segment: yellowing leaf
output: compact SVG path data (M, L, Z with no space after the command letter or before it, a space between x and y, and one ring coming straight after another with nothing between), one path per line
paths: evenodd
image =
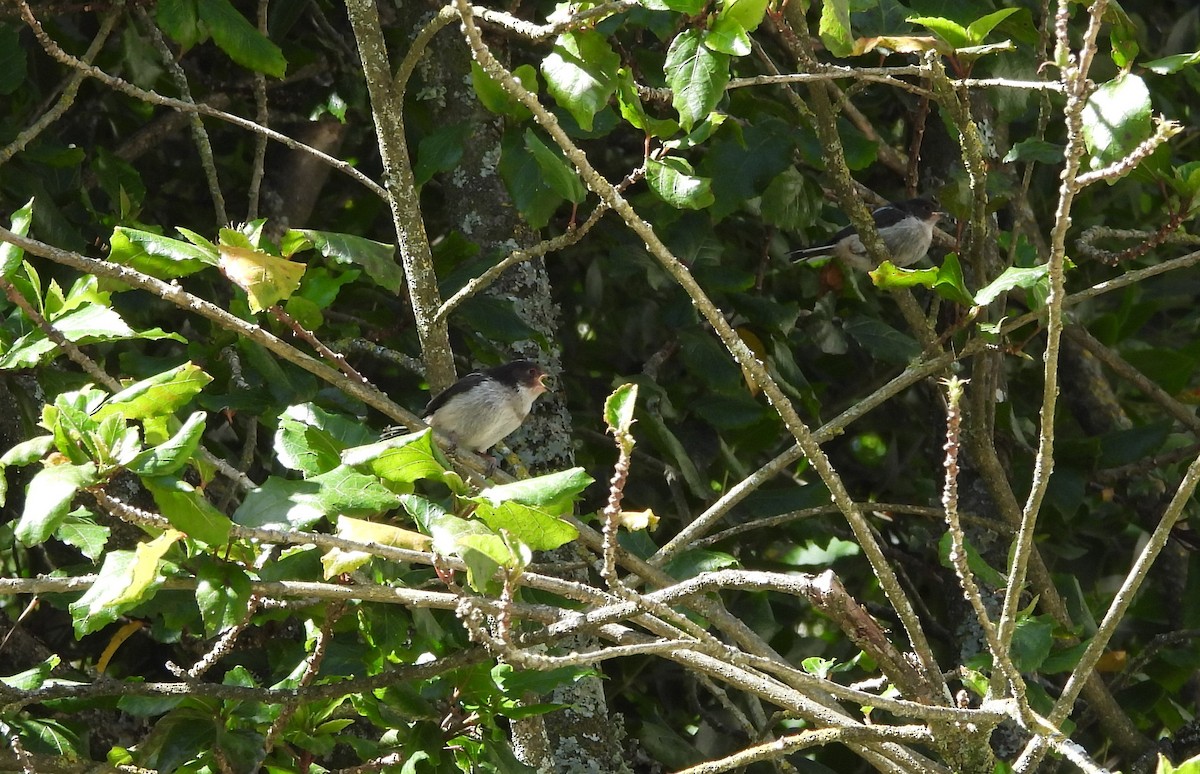
M432 539L427 535L381 523L373 522L342 516L338 520L337 533L339 537L360 542L376 544L422 551L428 549Z
M427 550L432 542L432 538L423 534L389 525L341 516L338 520L337 533L339 537L360 542L417 550ZM352 572L370 561L372 555L366 552L333 548L321 557L324 579Z
M639 511L621 511L618 515L618 522L620 526L630 531L655 530L659 520L656 514L650 509L646 509Z
M110 604L117 605L140 599L142 595L157 578L159 562L174 543L184 538L184 533L170 528L158 537L148 542L137 544L130 582L124 590L117 594Z
M248 248L221 244L219 248L219 266L228 278L247 293L251 311L255 313L291 296L298 288L306 268L305 264L291 261Z

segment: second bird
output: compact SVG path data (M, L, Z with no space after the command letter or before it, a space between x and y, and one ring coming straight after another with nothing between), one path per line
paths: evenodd
M536 398L547 390L544 380L547 374L533 361L521 359L480 371L469 373L433 398L426 407L422 416L434 429L443 434L459 446L481 454L516 430L527 417Z
M895 265L901 267L906 267L918 261L927 254L931 244L934 225L942 215L934 201L924 196L880 207L872 212L875 226ZM824 243L790 253L800 262L828 256L836 257L849 266L864 271L871 271L875 265L853 226L847 226Z

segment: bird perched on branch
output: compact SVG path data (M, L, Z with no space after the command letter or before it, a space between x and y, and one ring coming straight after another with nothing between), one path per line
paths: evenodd
M547 375L540 366L530 360L520 359L502 365L467 374L431 400L422 414L427 423L461 447L481 454L516 430L527 417L536 398L548 389L544 381Z
M924 257L930 248L934 225L943 214L931 198L920 197L884 206L874 210L872 214L877 232L891 256L892 264L901 267L909 266ZM870 272L876 266L853 226L849 226L834 234L827 242L790 253L800 262L828 256L836 257L852 268Z

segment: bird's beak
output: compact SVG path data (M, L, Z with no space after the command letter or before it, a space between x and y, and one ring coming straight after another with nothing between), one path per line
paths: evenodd
M552 379L551 384L547 384L547 380L550 379L549 374L543 373L537 377L536 386L539 388L537 392L549 392L552 388Z

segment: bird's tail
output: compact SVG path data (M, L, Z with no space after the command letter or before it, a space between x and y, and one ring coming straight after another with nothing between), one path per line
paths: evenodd
M789 252L789 256L792 258L793 263L801 263L822 258L831 257L833 254L832 249L826 245L820 245Z

